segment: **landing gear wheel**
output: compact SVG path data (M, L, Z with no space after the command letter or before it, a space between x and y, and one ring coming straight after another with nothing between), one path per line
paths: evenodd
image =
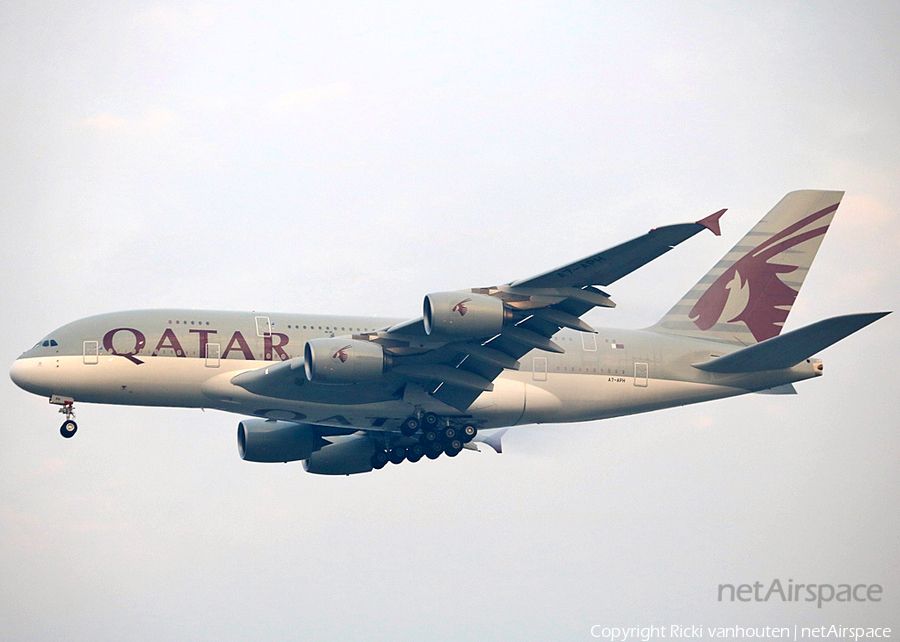
M400 427L401 433L405 436L411 436L417 432L420 426L419 420L416 417L412 416L402 422Z
M441 431L441 435L442 439L445 443L451 441L455 439L457 435L457 431L453 426L448 426Z
M427 447L428 445L439 441L439 436L437 432L433 430L427 430L421 435L420 442Z
M424 430L433 429L437 428L440 422L440 418L437 414L433 413L426 413L422 418L422 424Z
M77 425L75 421L70 420L66 420L62 425L60 429L60 434L65 438L70 438L74 436L77 430Z
M428 459L433 460L438 458L444 451L443 445L439 442L435 441L427 446L425 455Z
M62 406L58 412L66 417L60 429L60 434L65 438L69 438L73 437L77 430L77 425L74 420L75 414L73 401L70 399L62 402Z
M426 449L424 445L420 443L417 443L407 448L407 459L414 463L419 460L425 455Z
M474 425L470 424L465 424L458 433L460 437L464 443L469 443L477 434L477 429Z
M406 457L407 452L405 447L399 446L391 449L389 456L389 460L394 464L399 464L403 462Z
M371 462L374 469L380 469L384 467L387 463L389 461L387 452L383 450L375 452L372 456Z
M463 444L461 440L457 439L453 439L446 444L445 451L448 456L454 457L460 453L463 448Z

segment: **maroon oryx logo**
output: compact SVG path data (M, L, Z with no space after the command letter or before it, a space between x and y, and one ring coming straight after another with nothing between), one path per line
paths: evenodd
M791 236L804 228L837 209L836 204L808 216L779 232L748 252L727 269L709 286L690 311L689 316L701 330L708 330L721 321L727 323L743 321L757 341L763 341L778 335L798 292L784 283L777 275L793 273L799 266L770 263L770 259L826 232L828 224ZM731 318L721 319L732 294L746 296L746 305Z
M339 359L342 363L346 362L349 356L346 352L350 349L352 345L348 344L335 352L332 356L333 359Z
M462 316L467 315L468 309L465 304L471 302L472 298L467 298L457 303L452 309L452 312L458 312Z

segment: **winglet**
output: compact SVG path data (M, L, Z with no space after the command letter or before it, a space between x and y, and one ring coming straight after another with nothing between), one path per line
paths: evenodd
M722 209L700 220L696 221L696 223L709 229L717 236L721 236L721 233L719 221L720 218L728 209Z

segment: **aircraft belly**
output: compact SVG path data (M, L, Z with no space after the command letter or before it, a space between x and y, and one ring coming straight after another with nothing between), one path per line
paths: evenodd
M531 381L526 386L526 397L525 410L520 423L542 423L587 421L626 415L738 395L747 392L739 388L702 383L654 379L649 379L646 386L636 386L634 378L621 376L550 373L547 380L542 382Z

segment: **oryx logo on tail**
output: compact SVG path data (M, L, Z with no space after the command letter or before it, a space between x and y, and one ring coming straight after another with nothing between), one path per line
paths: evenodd
M693 307L688 316L702 330L708 330L718 323L744 322L755 339L760 342L778 335L799 292L783 282L778 275L793 273L799 266L769 262L775 257L809 240L824 235L828 228L828 224L803 231L820 219L834 212L839 204L835 204L810 215L787 227L746 253L723 272L706 290Z

